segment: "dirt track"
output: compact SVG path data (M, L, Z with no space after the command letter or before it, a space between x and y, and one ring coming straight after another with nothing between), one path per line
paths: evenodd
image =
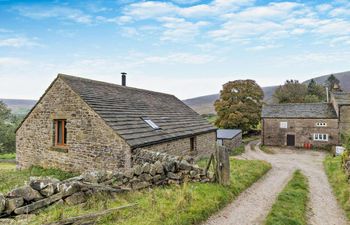
M284 187L291 177L292 173L297 169L301 169L304 174L308 177L310 189L310 198L307 215L308 215L308 224L315 225L344 225L349 224L342 209L338 205L329 184L322 164L325 154L321 152L283 149L274 148L275 154L266 154L259 149L253 150L247 144L245 153L239 158L248 159L259 159L267 161L271 163L273 167L265 176L245 191L232 203L217 214L213 216L204 224L211 225L217 224L224 225L245 225L263 224L266 217L279 193Z

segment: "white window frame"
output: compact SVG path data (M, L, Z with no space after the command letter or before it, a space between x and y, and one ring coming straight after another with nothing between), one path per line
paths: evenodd
M327 127L327 123L323 122L317 122L316 125L316 127Z
M217 145L219 146L223 146L223 139L217 139Z
M288 122L284 121L285 122L280 122L280 128L283 129L287 129L288 127Z
M160 129L158 125L157 125L150 119L144 119L144 120L148 125L154 129Z
M329 138L329 135L327 134L318 133L314 133L313 136L313 140L316 141L322 141L327 142Z

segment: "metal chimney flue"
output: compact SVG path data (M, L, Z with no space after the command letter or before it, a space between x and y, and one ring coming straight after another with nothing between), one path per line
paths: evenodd
M121 72L122 76L122 86L126 86L126 77L127 73L125 72Z

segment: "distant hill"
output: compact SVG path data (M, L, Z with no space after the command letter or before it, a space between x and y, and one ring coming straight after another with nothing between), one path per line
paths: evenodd
M193 109L200 114L215 114L215 110L213 105L215 101L219 98L219 94L214 94L210 95L202 96L199 97L183 100L184 104L185 103ZM341 86L344 91L346 91L350 92L350 71L345 72L337 73L332 74L339 79L340 83ZM264 87L262 88L264 92L264 101L268 103L272 103L272 98L274 91L279 87L277 86L267 86L269 87ZM325 75L313 78L316 82L320 84L324 84L327 79L330 75L329 73L329 75ZM309 83L311 79L307 80L302 83ZM288 79L293 79L291 78L285 78Z
M33 100L15 99L0 99L0 101L4 102L11 110L13 114L20 115L26 115L35 104L36 102L37 101Z

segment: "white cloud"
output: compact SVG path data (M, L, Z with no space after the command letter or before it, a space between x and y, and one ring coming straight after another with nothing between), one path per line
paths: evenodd
M281 45L269 44L265 45L260 45L252 47L247 48L247 50L252 51L261 51L271 49L277 48L281 47Z
M9 67L15 67L24 65L29 63L29 62L25 60L20 58L8 57L0 57L0 68Z
M93 18L91 16L84 13L80 10L72 8L59 6L52 7L30 6L18 6L14 8L14 9L19 12L20 15L31 18L35 19L39 19L56 18L60 20L66 20L84 24L90 24L93 22Z
M20 37L15 37L17 38L12 38L0 39L0 47L16 47L14 48L24 47L39 46L39 44L33 41L26 38Z

